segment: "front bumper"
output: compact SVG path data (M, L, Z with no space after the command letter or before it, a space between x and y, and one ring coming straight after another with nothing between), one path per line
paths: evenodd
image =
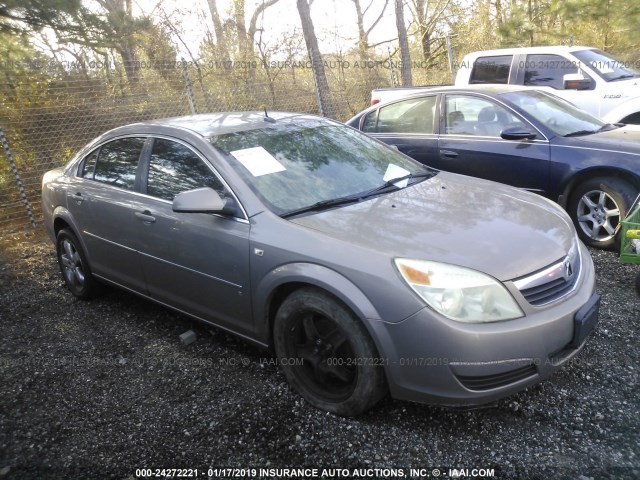
M589 334L597 322L599 298L595 293L595 274L592 260L585 248L581 246L582 266L581 278L573 291L559 300L539 308L523 305L526 315L520 319L484 324L467 324L448 320L427 307L399 323L389 323L381 321L368 321L381 355L380 363L384 365L391 394L395 398L425 403L451 405L475 405L489 402L517 392L546 378L577 354L583 347ZM576 316L585 321L577 324ZM519 303L527 303L523 298L518 298Z

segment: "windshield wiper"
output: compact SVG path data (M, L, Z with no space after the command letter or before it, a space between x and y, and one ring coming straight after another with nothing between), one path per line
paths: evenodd
M621 125L619 124L612 124L608 123L604 125L599 129L598 128L597 132L609 131L621 128Z
M288 218L303 213L315 211L319 211L342 205L357 202L361 199L359 195L352 195L349 196L320 201L308 206L288 211L280 215L281 218Z
M413 173L388 180L383 184L368 191L361 193L333 199L319 201L311 205L288 211L280 215L281 218L289 218L304 213L323 210L351 203L355 203L380 193L392 187L396 189L402 188L394 185L404 180L422 178L430 178L438 172L431 170L419 173Z
M402 176L390 179L383 184L359 195L360 199L367 198L380 193L392 187L395 187L395 189L401 189L397 184L405 180L421 178L430 178L438 172L432 171L427 171L419 173L412 173Z
M564 135L564 137L570 137L581 136L590 135L596 133L601 130L581 130L573 132Z
M608 81L616 81L624 79L633 78L637 77L637 75L633 74L623 74L613 78L608 79L610 80Z

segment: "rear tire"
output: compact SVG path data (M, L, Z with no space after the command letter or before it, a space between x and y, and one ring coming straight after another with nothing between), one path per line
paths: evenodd
M292 293L281 305L276 315L274 326L274 346L283 371L291 387L315 407L343 416L354 416L363 413L379 401L388 392L381 359L379 359L373 342L362 324L347 307L324 291L314 288L303 288Z
M80 299L85 300L92 298L98 294L101 290L101 286L93 277L87 260L80 243L76 236L69 229L63 229L58 232L56 239L56 245L58 262L66 285L73 294Z
M620 222L624 219L636 196L637 192L631 184L624 180L614 177L600 177L590 179L578 185L572 193L568 207L569 213L574 223L581 240L587 245L594 247L606 249L614 248L617 244L616 235L619 230Z

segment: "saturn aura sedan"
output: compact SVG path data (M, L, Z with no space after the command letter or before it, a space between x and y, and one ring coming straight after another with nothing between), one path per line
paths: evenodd
M588 245L601 248L617 246L616 235L621 223L640 190L640 125L612 125L598 119L556 96L525 87L498 85L475 85L466 87L423 88L421 93L374 106L358 114L346 123L398 149L415 159L435 168L504 183L535 192L559 203L568 211L582 240Z
M62 274L71 293L84 300L93 297L103 284L117 286L235 334L255 344L274 351L292 388L314 406L342 415L359 415L389 392L394 398L453 406L481 404L518 391L549 376L580 350L598 321L599 304L592 260L564 210L539 196L501 184L434 170L341 123L302 114L220 113L139 123L111 130L87 145L64 167L46 173L43 180L43 202L46 227L55 245Z

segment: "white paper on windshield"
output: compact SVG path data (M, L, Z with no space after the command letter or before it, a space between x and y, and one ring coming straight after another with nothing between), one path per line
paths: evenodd
M383 179L385 182L391 180L395 178L399 178L410 174L410 171L391 163L388 166ZM404 180L394 183L398 188L402 188L406 187L408 183L408 179L404 179Z
M274 157L262 147L253 147L251 148L243 149L229 152L229 153L245 166L254 177L280 172L287 169Z

